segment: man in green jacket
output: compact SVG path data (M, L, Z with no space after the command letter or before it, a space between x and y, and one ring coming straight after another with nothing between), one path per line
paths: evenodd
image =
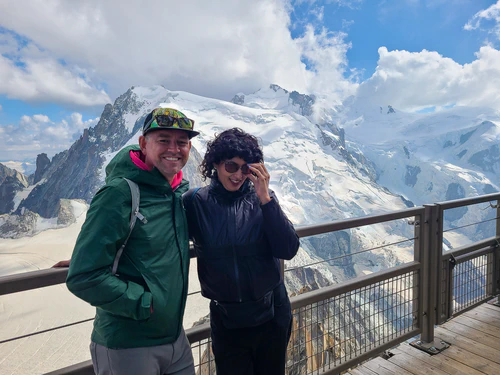
M188 182L182 178L181 168L186 164L191 146L191 138L199 134L193 130L194 122L177 110L166 108L157 108L146 117L138 146L130 146L120 151L106 167L106 184L96 194L92 201L74 249L66 283L72 293L96 307L96 314L90 347L95 374L135 375L194 374L193 356L182 325L187 294L189 263L187 222L181 200L182 194L188 190ZM111 271L118 250L128 237L132 200L129 186L124 177L139 185L140 195L140 214L119 261L116 273Z

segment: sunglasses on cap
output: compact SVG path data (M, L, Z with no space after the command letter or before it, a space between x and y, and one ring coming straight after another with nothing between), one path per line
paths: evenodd
M155 129L176 129L185 130L190 133L190 138L200 133L193 131L194 125L194 121L186 117L179 111L167 108L158 108L152 112L151 117L148 121L144 123L143 130L143 134L145 134L149 131Z
M234 173L241 169L242 173L245 174L250 174L251 172L250 168L248 164L244 164L241 166L235 162L233 161L225 161L224 163L224 167L227 173Z

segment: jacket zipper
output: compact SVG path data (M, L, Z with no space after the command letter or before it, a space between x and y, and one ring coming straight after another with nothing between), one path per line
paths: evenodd
M237 224L236 205L233 205L234 211L234 229L233 235L234 240L232 241L233 245L232 244L233 260L235 272L236 284L237 294L237 298L239 302L242 302L240 285L239 278L239 271L237 261L236 250L234 244L236 240Z

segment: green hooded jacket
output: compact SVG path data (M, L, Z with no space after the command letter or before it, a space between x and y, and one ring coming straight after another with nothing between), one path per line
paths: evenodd
M78 297L96 307L96 315L91 339L96 343L114 349L155 346L174 342L180 335L187 294L189 263L188 231L185 211L181 203L181 195L189 189L186 179L173 191L169 183L155 167L152 171L142 170L134 164L129 155L130 150L139 150L139 146L129 146L120 151L106 167L106 185L98 191L92 201L74 249L66 283L69 290ZM131 195L129 187L123 176L135 182L140 186L140 213L147 219L147 223L137 220L135 226L121 257L116 275L112 275L111 270L116 253L128 235L131 210ZM154 311L151 315L151 303Z

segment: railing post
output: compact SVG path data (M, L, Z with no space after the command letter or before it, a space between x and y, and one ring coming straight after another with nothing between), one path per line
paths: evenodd
M439 290L440 290L439 269L441 267L442 247L442 211L438 205L424 205L424 221L421 225L420 235L422 239L419 244L419 251L415 255L415 260L421 263L419 290L419 319L421 331L421 338L411 343L412 346L425 351L431 354L436 354L450 346L447 343L439 339L434 337L434 329L437 319L437 309Z
M435 288L436 284L435 282L436 276L435 267L433 267L433 262L437 241L437 214L438 210L436 205L425 205L425 221L427 225L427 230L424 231L426 238L424 237L422 260L422 266L423 274L422 281L423 297L422 301L424 308L424 314L422 324L422 332L421 339L425 342L432 342L434 338L435 310L434 312L436 292Z
M497 294L499 287L499 244L498 244L500 233L500 202L498 199L496 202L496 206L491 207L496 208L495 213L495 223L496 227L495 234L497 240L497 244L494 249L492 253L492 257L491 262L489 260L487 263L487 272L486 276L487 280L486 285L486 295L493 296Z
M435 323L439 325L443 323L450 318L452 314L453 298L453 285L452 270L454 266L454 263L448 262L443 265L443 241L444 219L444 211L441 205L437 204L436 242L435 248L436 289L436 319Z
M493 283L494 281L493 294L495 295L500 293L500 236L500 200L497 200L496 209L496 228L497 246L494 252L494 275Z
M425 274L423 263L424 256L423 255L425 250L424 245L428 236L426 233L428 231L427 216L427 212L425 209L416 219L414 230L414 235L415 239L414 244L414 261L420 263L420 266L418 274L414 274L413 279L413 290L418 291L418 295L413 297L417 303L413 303L413 316L416 320L419 328L422 328L424 317L424 300L425 294L423 286L423 282Z
M487 280L486 285L487 289L486 292L488 296L493 296L497 295L500 291L500 225L500 200L497 200L496 205L492 207L496 209L495 215L496 219L496 229L495 233L497 242L495 248L492 253L492 259L490 263L488 260L487 269ZM497 300L493 304L500 307L500 301L498 297Z
M496 236L499 237L500 237L500 200L497 200L496 209L497 207L496 214Z

